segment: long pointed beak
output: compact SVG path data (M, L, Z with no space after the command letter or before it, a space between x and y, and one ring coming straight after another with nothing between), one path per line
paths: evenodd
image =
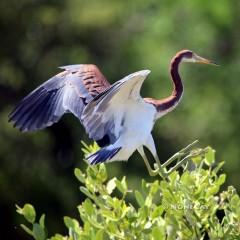
M203 58L197 55L195 55L195 59L197 63L206 64L208 64L216 66L221 66L219 65L214 62L214 61Z

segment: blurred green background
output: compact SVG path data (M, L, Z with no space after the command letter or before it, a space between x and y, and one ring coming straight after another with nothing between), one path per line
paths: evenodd
M239 112L240 80L240 0L217 0L182 0L178 1L156 0L143 1L77 0L9 0L1 0L0 5L1 12L0 17L1 47L0 54L0 214L1 238L6 239L27 239L19 226L19 220L15 212L15 202L21 206L26 202L30 202L37 208L37 212L47 212L47 223L50 227L50 235L57 231L64 233L62 215L77 216L76 204L81 201L83 196L78 192L78 184L73 175L73 170L76 166L84 167L80 139L90 142L77 119L67 114L59 123L48 129L34 133L20 133L7 122L7 116L17 102L33 89L59 71L57 66L81 63L96 63L111 83L130 73L143 69L149 69L153 71L143 85L142 95L160 98L170 94L172 86L169 76L168 67L172 56L181 49L189 49L204 57L215 60L222 67L192 64L184 64L181 68L181 73L185 86L185 95L176 110L158 121L153 131L160 159L165 160L178 150L198 138L202 146L210 145L217 150L217 159L226 161L224 169L228 174L227 183L232 184L239 189L240 171L239 157L240 153L240 116ZM114 163L107 165L114 176L127 175L133 187L137 186L143 177L149 177L143 162L136 153L128 163Z

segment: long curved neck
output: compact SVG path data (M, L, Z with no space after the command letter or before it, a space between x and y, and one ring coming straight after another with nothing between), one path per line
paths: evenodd
M163 103L161 107L166 110L169 108L176 106L176 104L178 104L183 94L183 86L181 78L178 71L179 65L183 57L183 55L181 54L179 54L175 56L171 62L170 69L170 71L174 87L171 95L167 98L165 98L165 102Z
M152 103L156 108L158 113L160 113L162 115L172 110L176 107L180 100L183 94L183 85L180 76L178 72L179 65L183 57L183 55L180 51L180 53L176 54L174 58L172 60L170 66L170 72L172 79L173 85L173 89L172 94L168 97L161 99L160 100L147 98L147 102Z

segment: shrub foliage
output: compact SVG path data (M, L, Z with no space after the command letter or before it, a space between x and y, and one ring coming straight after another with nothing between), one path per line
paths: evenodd
M77 207L79 214L79 219L75 219L65 215L63 219L68 231L68 235L64 236L58 233L51 237L49 236L45 223L45 216L43 213L38 220L34 207L29 204L25 204L22 208L17 205L17 212L23 216L28 223L20 225L33 239L40 240L48 239L53 240L86 240L90 239L99 240L122 239L126 240L139 239L159 240L166 239L239 239L240 235L240 199L234 187L230 186L224 191L219 190L225 181L226 175L223 173L219 173L224 162L216 163L215 158L214 150L209 147L204 156L200 156L193 158L187 168L186 167L181 175L179 171L175 171L166 179L154 178L149 182L142 180L140 190L129 189L126 176L120 179L115 177L110 180L104 164L93 166L88 166L84 172L77 168L74 173L81 185L79 190L86 195L86 199ZM84 152L86 153L94 151L97 145L89 146L85 145Z

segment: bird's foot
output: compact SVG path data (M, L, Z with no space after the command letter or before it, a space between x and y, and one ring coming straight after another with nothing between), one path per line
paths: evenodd
M199 148L192 150L192 147L196 145L198 142L198 140L195 141L184 148L182 149L171 157L163 164L161 165L159 160L157 158L156 160L156 164L154 165L155 171L154 169L155 173L158 169L158 174L163 178L167 178L172 172L182 167L186 168L188 163L188 160L194 157L200 156L205 154L207 150L207 148L202 149L200 148ZM176 162L177 163L168 170L167 167L174 162L175 160Z
M202 149L200 148L192 150L186 155L186 156L176 163L176 165L169 169L167 172L168 175L172 173L174 171L181 167L183 167L183 169L186 169L188 164L188 160L194 157L206 155L204 154L207 152L207 148Z
M165 167L164 169L161 165L159 166L156 162L154 165L154 170L153 170L155 174L154 176L159 175L164 179L166 179L168 175L167 176L167 171Z
M193 146L195 146L198 142L198 140L195 140L195 141L188 145L184 148L180 150L180 151L176 153L171 157L163 164L162 165L163 168L165 168L169 165L176 160L178 161L176 162L179 162L181 158L185 157L191 153L191 151L195 151L196 150L191 150Z
M148 171L150 176L157 176L159 173L159 169L153 169L155 170L151 169L152 170L149 169Z

